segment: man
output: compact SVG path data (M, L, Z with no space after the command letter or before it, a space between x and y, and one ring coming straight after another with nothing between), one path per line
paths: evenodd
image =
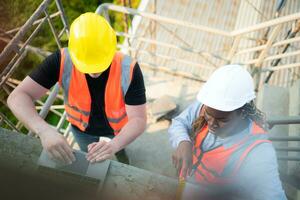
M145 90L142 73L138 64L130 57L116 51L116 34L107 21L102 17L93 13L85 13L80 16L71 24L68 48L60 49L45 59L42 64L21 82L8 98L8 105L12 111L21 122L40 137L43 146L51 158L70 163L75 160L72 150L65 138L42 119L35 110L34 101L42 97L57 81L63 89L65 109L74 136L82 151L88 152L87 159L91 162L96 162L104 160L123 149L143 132L146 126L146 104ZM100 135L114 139L108 142L99 140Z

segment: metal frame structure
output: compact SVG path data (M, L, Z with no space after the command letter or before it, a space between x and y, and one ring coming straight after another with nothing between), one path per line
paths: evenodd
M214 57L223 60L225 64L233 62L234 57L246 54L250 54L255 52L259 52L258 57L254 59L244 61L239 64L248 65L254 64L257 67L262 68L262 64L267 61L273 61L277 59L290 57L300 55L300 51L296 50L288 53L279 53L275 55L267 55L270 49L288 44L291 44L300 41L300 36L289 38L277 38L278 34L282 31L282 25L293 22L296 22L293 30L297 33L300 26L300 13L297 13L275 19L238 30L228 31L221 30L204 26L193 24L187 21L178 20L166 17L151 13L140 11L130 8L115 5L106 3L101 5L97 8L96 13L103 15L110 21L109 18L108 11L113 11L133 15L140 16L159 23L164 23L171 24L187 28L194 29L200 32L204 32L208 34L212 34L229 38L232 40L232 47L229 51L228 56L225 58L215 54L215 53L183 46L177 46L170 43L170 44L159 41L151 40L147 38L137 36L122 32L117 32L117 36L123 36L130 39L135 39L147 43L181 50L206 56L207 57ZM266 44L244 48L239 46L241 39L246 38L249 33L262 31L263 30L272 30ZM293 63L277 66L264 66L262 72L274 71L291 68L300 67L300 63ZM178 62L182 62L182 60L175 58L170 58L166 55L155 55L168 59L172 59ZM201 68L198 63L191 63ZM127 49L132 49L133 47L128 46ZM127 48L124 45L123 48Z
M16 28L6 32L5 34L11 34L17 32L14 36L9 42L0 55L0 65L11 55L13 55L13 57L8 64L1 73L0 88L9 93L8 86L10 83L10 78L13 73L17 68L26 55L27 51L34 50L38 49L38 51L33 51L45 56L51 53L44 51L37 48L34 48L29 45L32 40L41 29L42 26L47 22L55 39L58 48L62 47L60 39L65 32L69 36L69 26L62 4L61 0L54 0L55 1L58 12L51 14L48 13L47 9L49 5L53 0L48 0L44 0L35 11L22 27ZM39 113L44 119L47 115L56 98L59 91L59 86L57 83L52 89L45 103L38 101L37 103L41 104L42 107ZM56 17L60 16L63 25L63 29L58 34L55 29L52 22L52 18ZM15 127L4 116L0 116L2 122L7 124L15 130L22 128L19 122ZM61 119L56 128L59 130L62 126L65 119L63 118L64 114L61 117ZM21 42L25 39L26 34L30 33L30 29L34 26L37 26L31 33L28 37L25 42ZM33 135L30 131L28 135ZM56 114L60 114L57 111ZM6 104L2 102L4 105Z

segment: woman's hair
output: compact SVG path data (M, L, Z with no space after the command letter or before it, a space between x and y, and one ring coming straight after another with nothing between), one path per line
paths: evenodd
M268 129L268 125L266 121L266 117L265 113L259 110L254 103L254 101L252 101L246 104L241 108L240 109L244 118L247 118L253 121L259 126L263 129L266 130Z
M242 107L237 110L240 112L241 112L242 118L246 119L247 118L253 121L259 126L265 130L269 129L268 128L268 125L266 121L266 118L265 113L264 113L257 108L254 103L254 101L250 101L252 102L247 103ZM192 127L192 132L190 133L190 137L193 141L194 140L197 134L207 123L204 117L205 116L200 116L193 122Z

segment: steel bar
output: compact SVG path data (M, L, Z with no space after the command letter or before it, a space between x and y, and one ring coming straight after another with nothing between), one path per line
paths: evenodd
M17 60L14 62L13 63L11 68L12 69L7 70L6 74L5 75L1 75L0 78L1 76L0 88L3 85L10 76L10 74L12 74L16 68L21 62L25 57L27 55L27 51L23 51L23 52L20 56L18 55L15 56L15 59L14 59L10 62L11 64L13 60L14 61L17 57Z
M236 56L241 54L250 53L254 51L258 51L263 50L266 46L265 44L263 45L247 48L240 48L243 49L235 53ZM287 44L298 42L300 41L300 37L294 37L296 38L286 39L273 43L272 46L272 47L276 47L281 46Z
M66 32L68 37L69 37L69 27L70 29L69 24L67 18L65 14L64 8L63 8L61 0L55 0L57 7L60 12L60 16L64 26Z
M11 128L15 131L19 132L17 131L20 131L15 127L13 123L11 123L7 117L2 113L0 111L0 116L1 120L5 123Z
M132 51L139 51L140 53L144 53L149 55L154 56L168 60L170 60L180 62L185 64L197 66L197 67L207 69L211 69L210 67L197 63L188 61L184 59L181 59L170 56L154 53L148 52L150 51L140 50L126 46L122 45L117 45L118 48L127 49L131 50Z
M104 10L108 10L108 9L127 14L137 15L140 16L153 20L172 24L177 25L183 26L188 28L192 28L198 30L203 31L214 34L226 36L230 37L231 35L229 32L204 26L198 25L196 25L192 23L187 21L177 20L170 18L146 12L136 10L131 8L114 5L114 4L113 4L106 3L102 4L97 8L96 13L101 14Z
M259 56L258 59L257 63L255 63L256 68L261 66L266 54L267 54L272 45L274 40L275 40L277 36L280 32L282 27L282 25L279 25L275 27L270 36L270 38L268 38L265 49L263 50L262 51Z
M281 137L277 136L275 137L270 137L269 139L272 141L300 141L300 136L279 136Z
M293 161L300 161L300 157L285 156L278 156L278 160L282 160Z
M11 34L20 30L20 28L21 28L23 27L18 27L16 28L15 28L5 32L7 34ZM50 17L51 19L56 17L61 14L59 13L61 12L57 12L50 15ZM32 25L34 25L39 24L43 19L44 21L45 17L42 18L35 21L34 22ZM1 33L0 35L2 35Z
M293 21L300 19L300 12L296 13L293 14L289 15L288 15L278 18L265 22L260 23L249 27L244 28L230 32L230 35L233 36L244 34L251 32L260 30L265 28L274 26L283 24L288 22Z
M66 112L64 111L56 127L57 130L59 131L62 127L66 119Z
M135 35L131 35L126 33L120 32L116 32L118 36L129 37L127 38L133 39L147 43L154 44L159 46L171 48L181 50L190 53L200 54L207 57L213 57L222 60L226 60L227 62L227 59L213 53L202 50L200 50L192 48L188 48L184 46L176 45L169 43L161 42L156 40L150 39L144 37L140 37Z
M238 49L240 43L241 37L242 36L236 36L238 37L234 38L233 44L231 49L228 55L227 59L230 63L232 59L235 54L237 49Z
M280 65L275 67L267 67L263 69L262 68L262 72L265 72L272 71L270 72L275 71L281 70L283 69L287 69L300 67L300 63L299 62L297 63L293 63L284 65Z
M300 124L300 116L285 116L283 117L279 117L267 119L267 123L271 126L277 125L288 124Z
M47 11L45 10L44 12L46 16L47 20L53 35L57 44L60 50L62 47L62 46L58 36L56 32L53 24L50 18L49 19L49 15Z
M19 31L13 38L10 42L3 50L0 55L0 64L16 49L16 45L20 42L27 32L31 27L35 20L36 21L41 14L46 8L51 0L44 0L33 14L26 22Z
M1 74L0 77L6 77L6 79L9 78L9 74L11 74L10 72L14 71L14 69L13 68L19 65L15 65L16 60L19 60L19 56L23 55L23 54L26 49L25 47L31 42L34 37L38 32L40 30L46 19L44 19L35 29L20 49L18 48L18 44L16 44L10 45L18 49L18 51L16 50L14 50L18 52L15 56L5 68ZM2 80L0 83L0 87L3 83L3 82ZM9 46L10 44L10 43L8 44ZM0 57L2 55L1 53ZM13 65L14 67L12 67ZM1 60L1 57L0 59ZM1 64L1 61L0 62ZM3 78L2 79L3 81Z
M205 82L206 80L200 78L189 73L184 72L180 71L173 71L171 70L167 67L162 66L150 63L143 62L139 62L140 65L154 71L159 70L168 74L175 75L173 76L178 76L186 78L200 82Z
M275 147L275 150L280 151L289 151L300 152L300 147Z

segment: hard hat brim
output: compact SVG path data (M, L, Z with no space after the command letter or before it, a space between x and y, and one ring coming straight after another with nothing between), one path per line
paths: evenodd
M111 64L116 51L111 52L109 55L107 55L105 59L102 59L102 62L97 63L93 64L88 64L76 58L70 50L70 53L71 59L73 63L77 70L83 73L89 74L90 73L100 73L106 70Z
M246 97L245 98L244 96L242 101L240 100L235 101L223 99L223 101L221 101L218 99L211 97L207 98L209 94L205 94L205 93L200 91L197 96L197 100L203 104L209 107L219 111L228 112L233 111L240 108L251 101L256 98L255 94L254 93Z

